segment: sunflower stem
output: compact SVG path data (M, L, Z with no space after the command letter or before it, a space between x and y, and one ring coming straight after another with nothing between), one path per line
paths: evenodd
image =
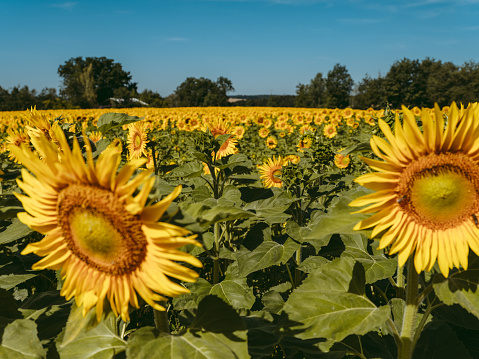
M168 317L167 312L166 310L167 305L166 301L162 301L158 303L166 309L162 311L161 311L154 309L154 319L156 330L157 328L160 333L170 334L170 329Z
M400 337L400 344L398 348L398 359L411 359L414 349L413 342L418 306L418 299L419 277L414 266L414 261L410 258L408 261L406 291L406 305L403 318L403 322Z
M220 243L220 229L219 224L218 222L214 224L214 241L215 255L214 259L213 278L213 284L217 284L219 281L219 269L220 262L219 264L220 258L219 259Z

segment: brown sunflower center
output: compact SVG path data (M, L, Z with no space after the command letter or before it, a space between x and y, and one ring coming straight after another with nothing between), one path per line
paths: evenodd
M431 229L438 229L442 230L454 227L466 220L473 220L473 215L479 211L479 166L466 155L459 153L446 153L434 154L422 157L408 166L400 177L397 189L398 201L403 210L417 222Z
M138 268L145 259L147 242L146 238L141 228L141 223L139 219L125 210L124 205L112 191L89 185L73 184L60 191L58 202L58 220L69 249L79 258L95 269L115 275L130 273Z

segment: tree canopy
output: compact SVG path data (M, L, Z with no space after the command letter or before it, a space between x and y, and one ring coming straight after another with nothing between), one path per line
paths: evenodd
M209 106L228 106L228 100L227 93L234 91L234 88L231 81L224 77L219 77L216 82L203 77L198 78L188 77L185 81L176 88L173 99L173 105L176 106L186 107Z
M116 91L121 91L122 95L125 91L137 93L137 84L133 82L131 74L123 69L121 64L105 57L78 57L71 58L58 68L58 75L63 78L63 85L60 94L70 103L74 106L78 106L84 108L108 104L110 98L114 97ZM118 90L123 88L125 90Z

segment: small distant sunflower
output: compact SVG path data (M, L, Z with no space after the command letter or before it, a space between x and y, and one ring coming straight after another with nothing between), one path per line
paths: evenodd
M298 164L300 161L300 157L296 155L288 155L284 157L284 162L295 164Z
M23 179L16 182L26 195L15 193L26 211L18 214L18 218L32 229L46 235L41 241L29 244L21 254L35 253L43 258L32 266L33 270L61 269L61 276L64 281L61 293L68 301L74 296L78 306L83 306L83 316L95 305L98 321L102 316L105 302L109 302L111 310L125 321L129 320L129 305L139 308L138 295L157 310L166 310L156 302L167 299L163 295L175 297L189 290L171 281L169 277L193 283L199 275L195 272L174 262L181 261L198 267L202 265L198 259L177 249L185 245L197 243L187 230L168 223L158 222L173 200L182 190L178 187L161 201L149 206L144 206L155 181L151 170L142 171L134 178L130 179L136 170L146 162L145 158L126 163L117 174L122 155L113 149L104 149L96 162L93 161L91 148L87 141L86 164L78 140L74 139L72 151L61 129L56 127L55 134L60 143L60 150L42 135L35 144L36 150L46 155L41 159L26 146L10 148L30 172L22 170Z
M8 134L6 138L7 148L8 150L11 146L16 147L20 147L23 145L29 145L30 143L30 139L28 135L22 130L18 130L18 131L11 129L7 131L7 135ZM10 160L15 162L18 163L17 159L12 151L9 151L8 156Z
M128 125L127 127L129 131L127 137L127 143L128 143L127 147L129 151L129 159L137 159L147 155L146 148L146 144L149 142L147 138L147 132L145 128L145 123L141 121L137 121Z
M277 145L278 141L277 141L276 137L272 136L269 136L266 140L266 145L269 149L273 149L277 147Z
M280 177L282 173L282 168L284 164L284 159L280 156L276 159L273 155L273 158L268 158L266 162L258 166L260 173L260 177L263 181L264 187L267 188L275 187L280 188L282 187L283 183Z
M337 135L337 131L336 126L335 126L332 124L328 124L324 126L324 128L323 133L325 137L329 138L333 138Z
M236 145L237 141L235 138L233 133L234 131L230 123L220 118L205 121L205 126L203 130L209 130L215 138L221 135L229 134L233 135L222 144L220 148L216 153L216 159L219 159L228 155L237 153Z
M245 133L245 127L243 126L236 126L235 128L234 126L233 132L236 138L238 139L242 139Z
M345 108L342 112L342 117L346 119L351 118L354 114L354 112L352 108Z
M299 151L301 151L306 148L311 148L313 141L312 137L306 136L302 138L301 138L297 146Z
M92 142L96 144L99 140L100 141L103 137L102 133L98 131L94 131L89 134L88 137Z
M436 103L435 110L436 116L434 121L426 110L422 111L423 132L419 129L413 112L403 107L403 125L397 116L394 135L385 121L379 119L379 125L386 139L375 136L370 140L374 153L384 161L362 158L375 171L358 177L356 182L377 192L357 199L350 203L351 206L369 206L357 212L362 213L376 213L371 217L362 221L355 226L357 230L373 227L372 238L380 234L380 248L391 246L389 254L398 253L399 266L403 266L408 258L413 255L415 267L418 273L424 270L430 271L437 260L441 272L446 278L453 267L467 269L469 248L479 255L479 230L478 226L479 208L479 103L470 104L466 110L461 112L453 102L446 125L443 114Z
M46 136L48 140L56 141L53 129L50 121L44 113L36 110L36 107L27 110L27 114L26 118L30 125L25 126L25 127L30 138L35 137L39 137L42 135Z
M337 153L334 158L334 163L338 168L343 169L348 167L350 163L350 156L349 154L345 156L339 153ZM339 152L342 151L341 149Z
M268 128L262 127L258 132L259 136L262 138L266 138L269 134L270 132Z

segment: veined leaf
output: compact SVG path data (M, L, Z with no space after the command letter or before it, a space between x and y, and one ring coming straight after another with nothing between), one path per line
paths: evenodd
M100 116L97 123L98 130L103 134L110 130L114 128L120 127L124 125L139 121L143 119L136 116L131 116L127 114L121 113L107 113Z
M249 274L268 267L279 264L283 255L283 246L280 244L273 241L266 241L261 244L252 251L250 252L242 252L237 257L239 271L238 276L241 277L245 277Z
M222 299L234 308L239 308L250 309L253 305L255 301L255 298L252 291L252 288L248 286L246 282L246 278L241 279L229 280L228 279L214 285L209 293L215 295Z
M142 328L134 332L128 342L127 357L138 359L169 359L187 359L192 358L201 359L224 359L249 358L246 331L245 325L235 310L221 299L213 295L208 295L199 304L195 319L188 330L183 335L163 335L156 337L153 332L152 328Z
M390 314L389 306L377 307L365 296L349 292L351 283L356 280L353 275L356 262L353 258L343 257L322 265L319 269L311 273L301 286L295 289L284 306L284 310L291 320L304 323L296 329L303 331L296 336L303 339L326 338L339 341L351 334L363 335L376 328L386 321Z
M96 312L94 308L89 311L84 318L82 314L82 309L73 304L71 311L62 340L57 345L57 349L62 359L111 359L115 355L125 350L126 346L126 342L116 335L110 327L106 323L108 319L96 324ZM113 317L113 312L108 315Z
M445 278L441 275L435 275L433 287L436 294L442 302L448 305L458 304L472 314L479 318L479 290L478 286L479 280L479 257L472 254L469 257L469 269L456 272Z
M0 358L17 359L26 359L45 358L46 353L37 335L37 326L34 321L26 319L18 319L7 325L4 331L0 346Z
M308 226L312 231L308 233L305 233L303 239L319 249L323 246L327 245L332 234L355 234L360 233L369 234L371 231L356 231L353 229L356 224L362 220L370 216L367 214L352 214L355 210L355 208L348 205L354 199L372 192L362 187L356 187L356 188L347 192L343 192L338 198L334 199L326 214L314 218L316 220Z
M8 275L0 275L0 288L8 290L32 278L37 276L37 274L10 274Z
M345 256L349 256L357 260L364 266L366 277L366 283L373 283L379 280L392 276L396 272L397 266L397 260L394 258L386 258L383 254L379 255L370 255L367 250L367 238L361 234L357 233L348 235L342 233L341 237L346 248L343 254Z
M24 237L33 232L33 230L16 218L14 218L9 226L2 232L0 240L0 245L12 242L16 240Z

